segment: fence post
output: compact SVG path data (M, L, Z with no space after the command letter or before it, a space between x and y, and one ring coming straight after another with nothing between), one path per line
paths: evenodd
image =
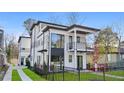
M52 79L54 82L54 63L53 66L53 72L52 75L53 73Z
M105 82L105 68L103 66L103 79Z
M47 79L48 69L46 67L46 81Z
M63 82L64 80L64 64L63 66Z
M78 60L78 79L80 82L80 65Z
M80 82L80 68L79 66L78 75L78 79Z

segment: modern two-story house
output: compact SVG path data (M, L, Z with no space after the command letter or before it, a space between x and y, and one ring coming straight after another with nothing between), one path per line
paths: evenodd
M91 50L87 48L87 44L86 37L88 34L93 34L100 30L95 28L80 25L76 25L76 24L70 26L66 26L57 24L40 21L36 21L38 22L34 24L33 25L31 29L31 51L30 55L31 59L31 66L34 66L34 64L37 64L40 69L45 62L49 67L54 64L54 65L59 66L64 65L66 69L72 68L76 69L79 67L83 69L84 69L88 68L86 66L87 60L86 55L88 51L92 51ZM50 71L50 68L49 69Z
M26 59L28 59L28 57L30 54L30 45L31 41L30 37L24 36L20 36L18 42L19 49L19 53L18 64L21 65L26 65Z

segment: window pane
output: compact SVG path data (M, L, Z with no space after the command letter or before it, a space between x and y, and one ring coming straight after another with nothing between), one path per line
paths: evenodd
M77 43L80 43L80 37L78 35L77 39Z
M51 47L54 48L64 48L64 35L63 35L52 33L51 36L52 37L51 40Z
M72 62L72 55L69 55L69 62Z

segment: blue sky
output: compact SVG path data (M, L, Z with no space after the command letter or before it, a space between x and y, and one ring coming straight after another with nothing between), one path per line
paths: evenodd
M47 21L52 21L52 17L56 16L58 19L62 24L66 24L67 22L67 15L70 13L66 12L14 12L16 13L12 12L0 12L0 26L4 27L5 31L5 33L14 34L18 39L18 36L25 32L25 28L23 27L23 23L26 19L31 18L38 20ZM101 28L105 26L110 25L113 23L117 23L121 20L123 19L124 21L124 13L114 12L116 13L110 12L82 12L78 13L81 19L80 20L86 19L82 22L81 20L81 24L84 25L93 27L97 28Z

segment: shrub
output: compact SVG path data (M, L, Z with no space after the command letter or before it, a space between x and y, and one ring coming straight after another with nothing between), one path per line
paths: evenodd
M30 62L28 58L26 58L26 65L29 69L30 67Z

